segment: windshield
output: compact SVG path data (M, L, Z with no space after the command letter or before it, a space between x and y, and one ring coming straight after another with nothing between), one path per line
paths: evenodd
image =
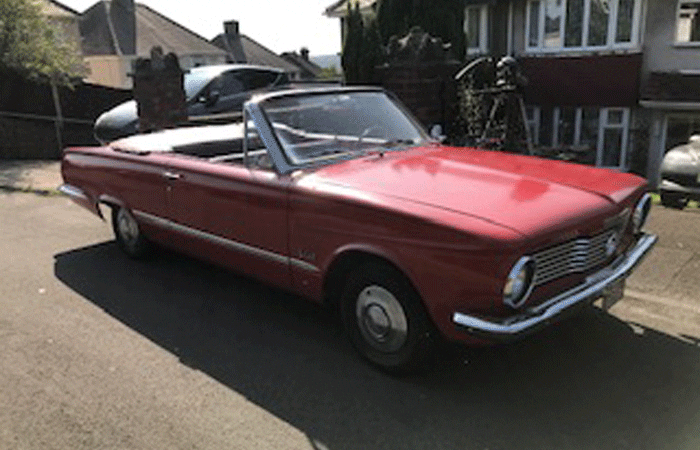
M367 150L381 150L401 148L406 145L417 145L427 141L427 136L406 114L397 103L382 92L340 92L271 98L261 104L289 160L294 164L303 164L325 159L360 154Z

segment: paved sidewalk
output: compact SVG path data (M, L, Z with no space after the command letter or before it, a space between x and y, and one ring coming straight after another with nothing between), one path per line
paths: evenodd
M642 312L646 318L653 317L679 325L679 333L690 329L700 337L700 209L692 208L681 211L674 210L654 205L647 227L649 231L659 236L659 241L652 252L627 281L626 301L618 303L613 309L632 321ZM62 182L60 174L60 163L56 161L0 161L0 190L11 191L31 192L48 195L57 193L57 188Z
M38 193L47 195L57 193L57 188L63 182L60 173L60 162L56 161L32 161L0 161L0 189L7 191L18 191Z

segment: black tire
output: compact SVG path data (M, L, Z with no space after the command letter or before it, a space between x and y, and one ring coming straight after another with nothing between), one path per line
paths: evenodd
M142 233L138 224L132 213L126 208L117 206L112 209L112 226L117 244L130 258L137 259L141 259L148 255L150 248L150 244Z
M661 192L660 196L662 205L669 208L677 209L682 210L687 206L688 200L681 194L669 192Z
M436 331L426 312L419 296L409 282L398 270L387 264L379 262L367 262L351 272L340 300L341 319L352 343L362 356L374 365L387 372L397 374L414 372L425 368L435 346Z

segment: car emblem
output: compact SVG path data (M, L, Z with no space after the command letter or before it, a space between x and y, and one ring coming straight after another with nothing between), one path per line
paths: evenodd
M618 237L617 233L613 233L607 240L605 249L606 251L606 256L612 256L617 248L618 244Z

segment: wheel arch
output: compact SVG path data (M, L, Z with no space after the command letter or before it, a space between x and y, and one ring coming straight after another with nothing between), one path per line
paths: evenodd
M105 194L101 194L103 195L98 196L96 202L96 209L98 213L103 220L106 220L104 213L102 211L101 206L105 206L110 208L113 210L120 207L125 207L124 203L120 200L112 196Z
M395 258L388 254L372 247L360 246L351 246L342 249L335 253L331 261L328 265L323 278L322 290L324 303L336 307L346 283L348 275L356 268L365 263L370 262L377 262L385 264L391 267L404 276L410 285L418 295L425 308L423 299L408 270L401 265Z

